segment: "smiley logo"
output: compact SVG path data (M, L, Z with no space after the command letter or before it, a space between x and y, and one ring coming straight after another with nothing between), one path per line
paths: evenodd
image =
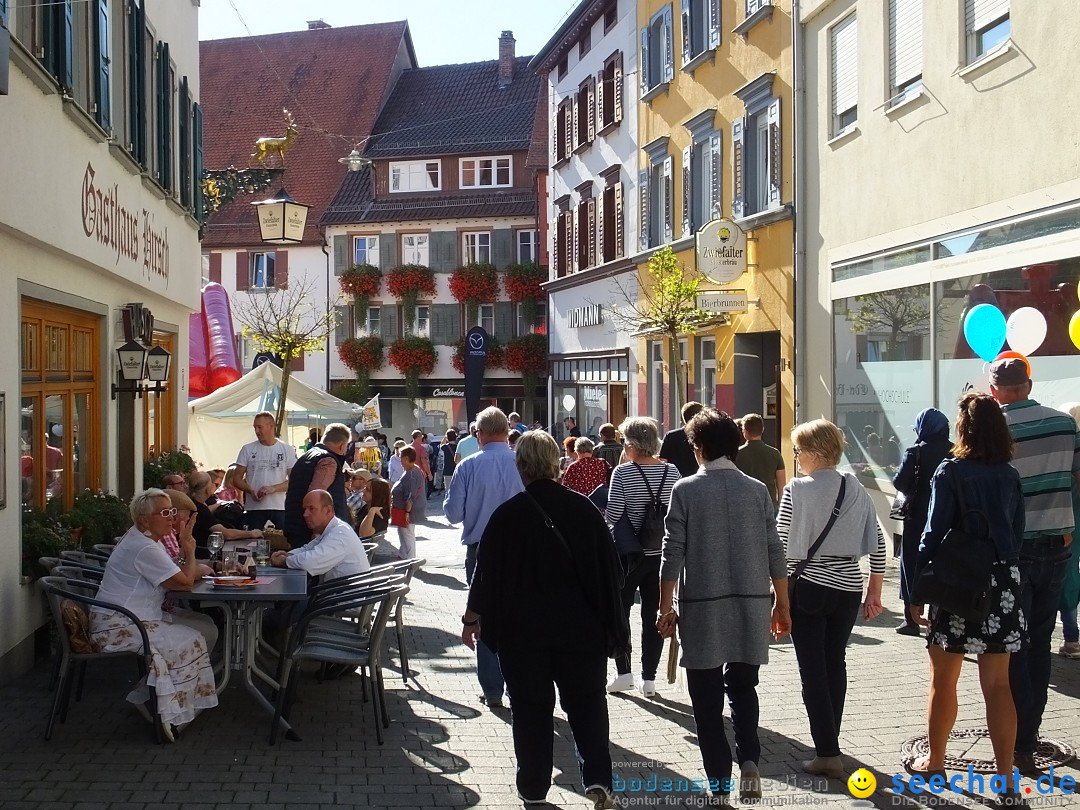
M873 774L864 768L860 768L849 777L848 784L849 791L853 797L862 799L868 797L873 794L876 788L876 780Z

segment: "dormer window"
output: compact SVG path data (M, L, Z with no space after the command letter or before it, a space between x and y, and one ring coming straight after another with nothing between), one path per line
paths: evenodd
M439 161L404 161L390 163L390 173L389 188L391 193L406 192L420 192L441 190L441 165Z
M510 156L492 157L464 158L460 159L460 185L462 189L474 188L507 187L512 186L512 160Z

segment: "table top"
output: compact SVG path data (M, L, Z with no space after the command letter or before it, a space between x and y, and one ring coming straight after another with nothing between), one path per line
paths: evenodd
M211 579L203 579L197 582L190 591L170 591L168 596L175 599L187 599L200 598L218 601L257 602L290 601L301 601L307 598L307 576L282 576L284 569L278 569L272 573L267 570L257 571L259 584L250 588L237 588L215 587Z

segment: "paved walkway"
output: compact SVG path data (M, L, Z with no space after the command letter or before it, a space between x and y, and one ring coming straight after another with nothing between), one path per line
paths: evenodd
M312 677L303 682L293 720L304 740L268 746L269 717L255 710L246 693L230 686L218 708L199 717L175 745L153 745L150 728L121 699L135 667L115 667L90 680L82 703L72 705L67 724L58 726L50 744L42 740L49 696L45 664L0 691L0 809L57 808L103 810L107 808L301 810L330 807L520 808L513 789L514 765L508 712L492 712L479 705L471 655L458 639L465 596L463 557L457 531L447 525L432 501L430 521L419 529L419 551L429 562L416 579L407 610L413 676L407 684L387 670L388 703L392 722L383 747L376 745L370 705L361 702L359 677L348 677L319 685ZM897 617L895 562L890 560L884 616L856 627L849 652L849 692L842 745L853 767L865 766L877 776L879 788L868 800L878 807L915 806L885 790L899 769L901 742L924 731L928 665L922 641L893 633ZM702 777L689 700L680 686L663 683L654 701L636 695L609 697L615 774L631 787L633 779L645 782L643 789L623 791L629 807L695 807L691 793L674 790L678 780ZM808 756L809 737L791 643L777 643L763 672L760 689L765 805L785 803L849 808L854 802L842 783L797 776L798 761ZM1050 698L1042 730L1048 736L1080 743L1080 662L1055 657ZM584 808L567 723L557 714L554 785L548 798L555 807ZM959 727L982 725L982 704L973 661L962 674ZM948 791L933 805L950 807L969 800ZM1074 762L1056 775L1080 776ZM674 780L672 791L660 790L664 779ZM1032 779L1021 782L1038 796ZM647 789L653 775L658 787Z

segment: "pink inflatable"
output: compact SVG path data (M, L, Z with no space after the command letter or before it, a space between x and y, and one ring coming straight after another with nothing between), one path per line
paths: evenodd
M201 311L189 314L189 398L200 398L210 393L207 378L207 342L205 324Z
M205 323L207 339L207 394L212 392L239 379L243 375L238 355L228 294L222 285L212 281L204 287L202 293L202 317Z

